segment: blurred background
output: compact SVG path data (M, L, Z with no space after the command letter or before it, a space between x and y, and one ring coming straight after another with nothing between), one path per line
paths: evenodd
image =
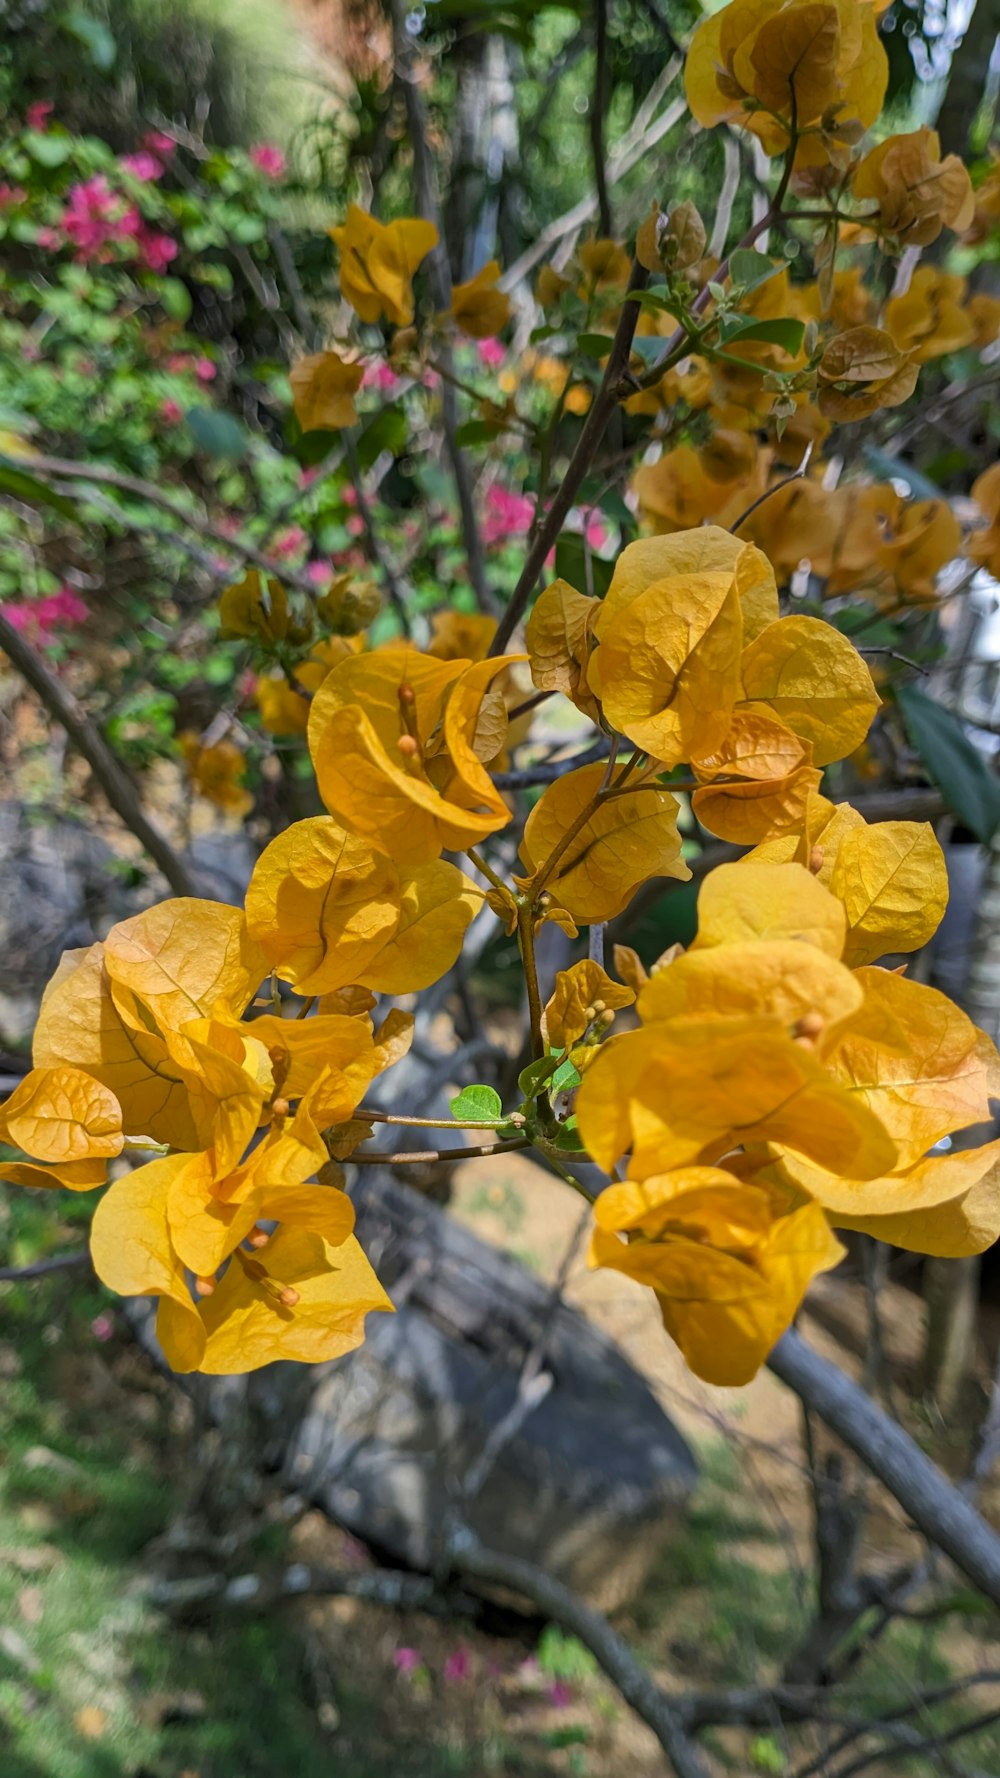
M0 1776L7 1778L428 1778L493 1772L601 1778L663 1771L663 1754L578 1639L505 1589L379 1593L382 1569L425 1579L458 1481L485 1537L554 1570L615 1621L645 1665L672 1691L806 1684L834 1699L803 1723L792 1706L722 1717L706 1743L710 1771L785 1774L1000 1772L1000 1624L977 1596L940 1569L893 1502L848 1468L770 1374L735 1392L704 1388L664 1340L654 1304L617 1274L588 1272L577 1206L551 1174L522 1156L419 1170L357 1200L401 1313L358 1357L317 1376L275 1366L250 1385L173 1379L160 1363L142 1304L129 1313L94 1281L85 1257L91 1198L0 1188ZM262 845L315 804L303 739L309 674L324 657L311 636L281 671L219 633L218 594L257 553L302 589L396 581L418 626L477 613L435 397L382 363L365 377L350 474L338 436L301 433L289 411L288 365L338 321L329 228L354 200L390 216L411 208L412 153L389 16L375 0L1 0L0 22L0 608L42 668L0 655L0 1091L26 1071L39 997L60 955L173 890L239 901ZM521 436L501 424L511 395L539 417L561 402L557 448L572 448L599 368L570 373L535 283L544 264L561 273L602 223L595 152L625 241L656 197L692 200L736 240L760 213L768 165L728 132L699 132L683 104L681 50L701 10L684 0L550 6L538 0L433 0L398 16L422 98L455 279L498 257L517 302L510 337L463 346L458 444L478 458L474 494L494 588L515 586L537 487ZM939 937L914 964L997 1036L1000 1025L1000 798L993 762L1000 721L1000 599L989 564L959 556L901 610L862 585L843 600L877 652L917 661L919 699L897 701L840 786L872 814L933 819L949 859L954 903ZM996 1519L1000 1270L993 1261L925 1262L858 1236L846 1266L809 1296L808 1339L863 1381ZM838 471L973 518L972 487L998 457L1000 342L984 321L929 352L918 403L843 434ZM993 0L893 0L881 23L891 67L889 127L935 126L983 186L996 158L1000 18ZM394 1092L422 1109L430 1095L516 1075L521 1035L515 945L494 931L433 1000ZM629 484L646 420L624 418L621 468L561 541L556 570L591 585L638 523ZM1000 203L960 243L924 256L956 285L958 305L1000 296ZM648 960L693 934L696 882L639 896L621 936ZM157 859L92 764L96 733L168 847ZM542 718L532 740L544 752L579 743L565 719ZM685 847L706 868L721 849L689 822ZM388 595L370 634L393 634Z

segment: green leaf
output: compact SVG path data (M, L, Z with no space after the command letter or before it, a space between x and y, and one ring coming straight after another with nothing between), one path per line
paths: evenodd
M555 575L565 580L582 592L592 592L601 598L606 593L613 574L614 564L587 550L584 538L577 532L564 532L556 544ZM588 584L588 553L590 578Z
M22 142L29 155L39 165L51 170L63 165L73 151L73 140L69 134L61 131L45 132L28 130L23 133Z
M63 17L62 26L84 46L94 67L101 72L108 72L115 62L117 51L116 39L106 23L94 17L80 7L74 7Z
M403 449L409 436L409 426L405 410L399 403L383 408L364 431L358 441L358 459L362 468L370 468L384 449L395 455Z
M495 1089L482 1083L467 1087L450 1102L450 1108L454 1119L465 1121L484 1121L497 1122L502 1121L502 1101Z
M183 323L190 318L192 311L192 300L187 287L180 278L170 277L163 280L160 290L160 301L167 315L173 320Z
M581 1078L579 1071L569 1058L562 1061L552 1077L552 1091L565 1092L571 1090L580 1084Z
M221 410L196 406L188 410L185 417L198 447L212 458L241 457L246 454L249 444L249 437L242 424L231 415Z
M456 442L462 446L472 446L495 441L501 429L495 422L482 419L470 419L461 424L456 431Z
M554 1073L560 1064L560 1055L547 1055L533 1061L522 1070L518 1077L518 1085L527 1100L534 1099Z
M935 702L914 686L901 686L895 693L910 741L919 755L931 780L941 792L952 811L984 845L990 844L1000 824L1000 783L985 759L971 742L959 717Z
M768 281L784 269L784 262L774 263L768 256L753 249L737 248L729 257L729 275L733 287L748 292Z
M805 330L804 323L794 318L775 318L775 319L739 321L735 326L725 328L725 343L756 341L777 345L793 356L800 352Z
M591 332L581 334L578 338L576 343L579 350L588 356L599 360L607 357L610 353L613 343L613 338L605 334Z

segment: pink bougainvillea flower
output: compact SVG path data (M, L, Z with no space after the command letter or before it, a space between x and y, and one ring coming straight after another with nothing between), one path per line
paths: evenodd
M283 175L286 169L286 158L282 150L275 145L264 143L250 149L250 158L254 165L268 178L277 179Z
M18 206L26 200L27 194L24 188L13 186L7 183L0 183L0 209Z
M502 343L496 338L488 338L477 342L477 350L480 362L486 369L495 370L501 366L506 356L506 350Z
M488 544L495 544L512 537L526 534L533 520L535 507L532 498L500 488L496 483L488 489L486 496L486 514L483 526L484 541Z
M89 613L87 605L69 584L64 584L58 593L43 598L34 608L40 625L51 630L63 625L79 625L87 620Z
M202 356L194 363L194 372L197 379L204 383L214 381L217 375L217 365L210 359Z
M142 143L143 147L154 155L163 158L171 156L176 150L177 145L174 139L162 132L154 130L146 133Z
M114 1326L112 1319L106 1314L98 1314L90 1324L90 1330L96 1339L105 1342L113 1336Z
M143 231L138 240L140 254L147 268L155 273L163 273L176 256L178 251L177 242L168 235L150 231Z
M385 362L367 364L360 384L362 389L374 388L383 393L391 393L398 387L400 380L395 371Z
M120 158L119 165L125 171L141 182L147 183L155 182L164 176L165 168L163 162L154 154L146 149L136 153L124 155Z
M167 423L173 425L181 423L183 419L183 411L179 404L171 398L167 398L160 403L160 417Z
M46 129L48 121L55 109L53 101L41 100L34 103L28 107L26 114L26 124L29 129L37 131L42 131Z
M333 562L323 559L315 559L306 564L305 573L310 582L317 587L324 586L333 578L335 570Z
M398 1647L393 1653L392 1659L395 1667L401 1672L408 1674L413 1672L424 1665L423 1657L419 1651L410 1647Z
M448 1683L463 1683L472 1677L472 1658L470 1649L465 1645L461 1645L447 1657L442 1670L443 1679Z
M565 1708L572 1702L574 1696L572 1687L564 1681L555 1680L548 1686L548 1697L551 1704L557 1708Z

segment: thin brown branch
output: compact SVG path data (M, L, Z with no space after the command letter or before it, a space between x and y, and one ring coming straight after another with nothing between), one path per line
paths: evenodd
M610 418L622 394L629 391L622 386L639 317L639 304L630 299L648 283L648 274L636 259L633 264L616 331L601 383L592 403L561 486L530 546L523 569L506 610L501 618L490 652L493 656L503 653L517 625L523 616L547 558L593 460Z
M71 1252L40 1259L21 1266L0 1267L0 1283L23 1282L77 1268L90 1262L89 1249L83 1248Z
M64 729L70 742L86 760L112 809L140 842L177 896L191 897L199 895L198 883L181 857L147 817L131 777L72 693L50 670L40 655L0 611L0 649L36 694L51 717Z
M482 1145L467 1145L445 1150L432 1149L420 1151L373 1153L369 1154L358 1152L350 1154L349 1163L355 1165L403 1165L444 1162L457 1163L473 1158L501 1155L530 1147L526 1139L517 1139L507 1142Z
M598 220L602 237L609 238L614 233L605 155L605 119L609 95L608 36L608 0L594 0L594 40L595 66L593 91L589 111L589 128L598 211Z

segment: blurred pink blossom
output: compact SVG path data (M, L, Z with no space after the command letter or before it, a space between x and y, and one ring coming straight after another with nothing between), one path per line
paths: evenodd
M495 370L504 362L506 355L506 350L502 343L496 337L478 341L477 350L480 361L484 368Z
M306 577L314 586L325 586L334 576L335 570L332 561L320 559L314 559L307 564L305 568Z
M410 1647L398 1647L393 1653L393 1664L400 1672L409 1674L424 1665L423 1658L419 1651Z
M143 147L154 155L163 158L167 158L175 152L177 145L174 139L162 132L154 130L146 133L143 139Z
M489 546L514 536L524 535L529 530L536 506L531 498L501 488L494 483L488 490L486 496L486 514L483 525L483 539Z
M597 509L591 508L586 515L584 532L587 542L592 549L598 550L608 541L609 533L605 520Z
M0 209L6 208L22 204L28 196L24 188L4 183L0 183Z
M26 123L29 130L42 131L46 129L48 121L54 110L54 101L42 100L34 103L28 107L26 114Z
M374 388L384 393L392 393L397 387L400 380L392 367L383 362L366 365L361 384L362 389Z
M106 1314L98 1314L90 1324L90 1330L97 1339L104 1342L113 1337L114 1325L110 1316Z
M348 534L353 537L359 537L363 535L365 531L364 521L359 514L354 514L346 520L345 528Z
M548 1699L556 1708L566 1708L573 1700L574 1694L571 1686L564 1681L554 1679L548 1687Z
M217 366L212 360L202 356L194 363L194 370L196 378L203 383L214 381L217 375Z
M242 698L246 699L252 697L256 689L258 677L250 668L243 672L238 681L238 690Z
M173 425L181 423L183 419L183 411L178 403L170 397L160 403L160 416L167 423Z
M307 546L309 541L307 533L299 526L289 526L277 534L271 542L270 554L277 560L287 560L300 555Z
M446 1683L464 1683L472 1676L472 1659L471 1652L466 1645L461 1645L447 1657L442 1670L442 1675Z
M178 247L176 241L168 235L144 230L138 235L138 244L141 256L147 268L156 273L163 272L177 255Z
M142 150L136 153L121 156L119 164L121 168L143 183L155 182L164 176L165 168L162 161L155 155L147 150Z
M305 490L311 487L316 480L319 472L316 466L304 467L300 469L298 479L298 484L301 489Z
M54 629L60 625L80 625L90 616L87 605L68 584L64 584L58 593L43 598L35 607L39 624L45 628Z
M275 145L264 143L250 149L250 158L254 165L268 178L277 179L283 175L286 169L286 158L282 150Z

